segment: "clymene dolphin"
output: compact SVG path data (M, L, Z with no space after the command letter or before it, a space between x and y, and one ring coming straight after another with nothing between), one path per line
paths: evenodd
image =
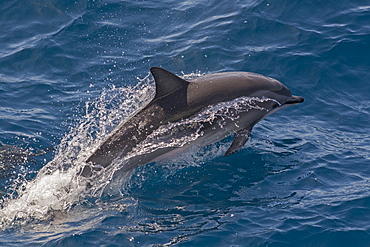
M228 72L205 75L189 81L185 80L170 72L154 66L150 70L154 78L156 87L155 97L151 102L129 119L118 126L87 160L85 165L80 174L85 177L91 177L93 173L107 167L117 158L124 157L145 141L147 137L162 126L189 118L199 113L203 110L223 102L230 102L239 98L255 99L256 108L239 111L227 111L226 118L220 117L211 122L207 120L199 124L202 134L193 142L200 146L204 146L218 141L234 133L234 141L224 155L229 155L239 150L247 141L254 125L267 116L285 107L304 102L302 97L292 95L289 89L277 80L254 73L244 72ZM155 160L179 147L164 147L131 160L123 169L130 170L138 166ZM222 118L224 124L219 124Z

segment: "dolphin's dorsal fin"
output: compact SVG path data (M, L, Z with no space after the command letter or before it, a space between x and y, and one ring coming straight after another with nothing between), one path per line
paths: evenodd
M156 93L155 98L160 98L165 96L181 88L182 88L186 89L189 83L189 82L166 70L158 67L152 67L150 70L154 78L156 86Z

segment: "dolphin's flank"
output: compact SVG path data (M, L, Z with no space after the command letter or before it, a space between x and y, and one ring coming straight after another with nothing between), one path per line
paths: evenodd
M187 144L187 146L193 145L204 146L221 140L234 133L234 141L224 155L229 155L238 151L247 141L254 125L267 116L281 109L305 101L302 97L292 95L289 89L277 80L254 73L244 72L230 72L211 74L187 81L170 72L154 66L150 70L154 78L156 86L156 93L154 99L140 111L123 123L118 126L86 161L87 165L80 171L80 176L90 177L96 172L109 166L115 159L124 157L131 152L147 139L155 130L169 123L174 123L191 117L210 107L224 102L228 102L245 97L257 99L256 104L259 108L236 112L238 116L231 116L223 120L222 127L218 120L201 123L203 134L197 139ZM132 159L125 165L124 170L131 170L138 166L164 157L180 148L164 147Z

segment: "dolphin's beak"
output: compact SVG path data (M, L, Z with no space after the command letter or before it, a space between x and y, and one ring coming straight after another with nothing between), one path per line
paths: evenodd
M304 102L304 98L299 96L296 96L292 95L285 103L286 105L290 105L297 104Z

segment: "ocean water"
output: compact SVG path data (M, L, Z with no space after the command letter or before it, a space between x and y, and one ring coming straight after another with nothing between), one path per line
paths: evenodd
M218 0L164 0L160 1L132 0L3 0L0 7L0 246L370 246L370 39L370 6L367 1L265 0L222 1ZM305 97L305 103L275 113L256 125L249 141L241 151L230 156L222 156L232 141L231 137L201 149L189 151L162 162L145 165L124 176L108 174L92 182L93 189L86 191L84 182L75 175L84 160L114 128L153 97L154 83L149 71L150 66L159 66L185 77L228 71L251 71L275 78L289 87L294 94Z

